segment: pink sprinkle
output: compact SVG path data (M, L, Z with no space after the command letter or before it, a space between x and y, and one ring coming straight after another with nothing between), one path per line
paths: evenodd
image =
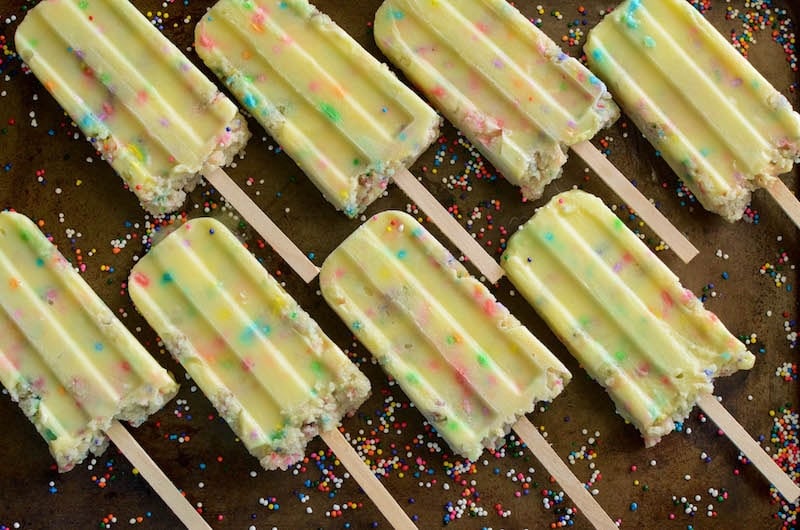
M133 278L134 282L143 287L147 288L150 284L150 279L145 275L137 271L133 274Z

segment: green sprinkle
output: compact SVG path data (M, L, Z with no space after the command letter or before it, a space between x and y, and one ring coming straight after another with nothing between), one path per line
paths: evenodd
M58 435L55 432L48 428L48 429L45 430L44 437L49 441L54 441L58 439Z
M284 438L286 433L283 427L280 427L282 428L276 430L270 434L270 437L271 441L276 441L280 440Z
M484 367L488 367L490 364L490 359L489 357L486 353L482 352L477 355L477 360L480 366Z
M320 103L319 109L327 118L335 123L341 121L341 116L337 109L332 105L328 103Z
M324 365L320 362L316 360L312 361L310 366L312 371L316 376L320 377L324 375L325 373L325 369Z

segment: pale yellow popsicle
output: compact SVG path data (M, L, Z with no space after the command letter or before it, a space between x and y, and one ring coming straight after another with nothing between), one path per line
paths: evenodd
M16 49L26 64L82 130L91 144L108 161L145 208L152 213L173 212L183 205L186 193L195 187L203 170L228 165L250 137L245 121L234 104L127 0L82 1L78 0L44 0L28 12L15 35Z
M103 453L108 443L106 432L117 419L138 426L174 396L178 387L172 378L149 354L31 220L20 214L3 211L0 215L0 381L46 441L60 471L67 471L84 460L89 452L98 455Z
M410 166L437 137L439 120L435 112L328 17L305 0L290 0L282 2L219 0L196 27L196 50L206 64L301 168L332 204L353 218L383 193L394 174Z
M190 221L164 239L136 264L130 275L129 290L136 307L159 334L169 351L184 367L247 448L266 469L284 469L303 458L307 442L322 431L334 429L345 414L354 411L367 397L370 387L367 379L227 228L216 220L204 218Z
M616 100L705 208L733 221L740 219L751 199L751 192L759 187L771 187L777 175L790 171L800 156L800 118L783 95L728 43L722 34L685 0L628 0L621 4L590 32L585 49L591 69L607 83Z
M547 184L559 176L566 161L566 147L589 139L618 118L619 110L601 81L575 59L566 54L548 37L505 0L386 0L376 14L374 29L376 42L389 59L405 73L443 115L464 133L508 180L521 188L524 197L538 199Z
M501 262L513 284L538 312L592 377L605 387L616 404L618 413L638 428L649 447L674 429L674 423L685 420L700 396L712 393L714 378L753 367L754 357L736 337L731 334L714 314L706 309L692 292L683 288L678 279L600 199L581 191L575 190L557 195L510 238Z
M692 293L682 287L677 277L598 198L574 189L556 196L511 237L502 259L510 280L533 306L592 377L605 387L617 406L617 412L639 429L647 446L655 444L698 405L788 501L795 502L800 495L800 488L712 395L714 378L753 367L754 357Z
M554 399L571 377L570 373L518 320L437 241L410 216L401 212L387 211L372 217L329 255L320 270L320 285L324 298L404 391L455 452L474 460L487 448L496 448L519 418L532 411L537 401Z

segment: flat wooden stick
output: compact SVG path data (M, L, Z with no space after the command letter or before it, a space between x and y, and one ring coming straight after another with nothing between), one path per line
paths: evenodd
M337 428L319 434L322 438L388 521L396 529L416 529L417 527L405 512L363 461L355 450Z
M591 494L572 472L551 446L524 415L511 427L528 446L537 459L541 462L547 471L553 476L573 502L577 505L580 512L584 514L593 526L598 529L618 530L617 525L602 508Z
M504 275L504 271L480 244L450 214L426 188L408 170L403 170L392 176L395 182L426 214L443 233L478 269L493 285Z
M796 226L800 227L800 202L794 194L780 178L775 178L773 184L767 188L768 191L773 198L792 220Z
M800 486L796 485L792 480L719 402L713 395L708 394L700 397L698 401L698 405L755 466L770 483L790 502L796 502L800 494Z
M111 440L141 474L153 489L188 529L206 529L211 530L211 527L202 517L125 428L117 421L113 421L106 433Z
M306 283L310 283L318 274L319 270L308 258L255 203L220 167L206 168L203 174L208 181L217 189L238 212L295 271Z
M652 204L595 146L588 141L584 141L570 146L621 199L641 217L656 234L686 263L692 260L699 252L697 248Z

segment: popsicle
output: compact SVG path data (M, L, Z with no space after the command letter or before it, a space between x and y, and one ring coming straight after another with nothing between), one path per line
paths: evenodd
M777 175L790 171L800 156L800 115L792 110L790 103L744 58L726 40L697 10L684 0L636 0L623 2L590 32L585 49L591 69L607 83L622 107L705 208L731 221L741 219L755 189L766 188L800 227L800 204Z
M699 404L773 484L790 500L797 498L800 490L713 397L713 379L753 367L754 357L690 291L683 288L678 279L617 216L596 197L577 189L556 196L511 237L501 261L512 283L531 304L592 377L607 389L620 415L639 429L647 446L652 446L688 416L695 404Z
M356 410L368 397L370 382L226 227L214 219L202 218L190 221L164 239L135 265L130 275L129 292L136 307L159 334L166 347L183 366L252 455L256 457L265 469L286 469L303 458L308 441L318 434L328 443L393 525L399 528L415 528L408 517L366 466L336 427L343 416Z
M136 427L164 406L177 392L178 386L171 377L148 353L30 219L19 213L0 212L0 381L43 437L61 472L69 471L89 454L102 455L111 439L187 526L209 528L200 516L119 422L124 420Z
M685 261L691 260L698 251L589 141L598 131L614 122L619 117L619 110L601 81L576 60L568 55L505 0L386 0L376 13L374 25L375 40L382 51L426 96L431 103L462 132L511 183L521 187L523 195L530 199L539 198L547 184L561 175L568 146L584 159L607 184Z
M309 281L318 273L317 269L306 257L222 170L244 147L250 136L246 123L234 104L127 0L88 2L77 0L44 0L29 11L15 33L16 49L30 69L81 129L91 144L114 169L148 212L156 214L172 212L182 207L187 191L194 189L203 174L299 274Z
M440 120L436 112L330 19L305 0L293 0L282 2L219 0L197 25L195 47L200 57L236 97L243 106L281 146L336 208L353 219L383 193L393 179L492 283L504 273L497 263L406 169L437 139Z
M509 311L412 217L402 212L386 211L371 218L330 254L321 267L320 284L323 297L398 384L453 451L475 461L485 448L498 448L511 428L516 430L587 516L597 527L616 528L613 522L525 417L539 401L555 399L572 375Z

